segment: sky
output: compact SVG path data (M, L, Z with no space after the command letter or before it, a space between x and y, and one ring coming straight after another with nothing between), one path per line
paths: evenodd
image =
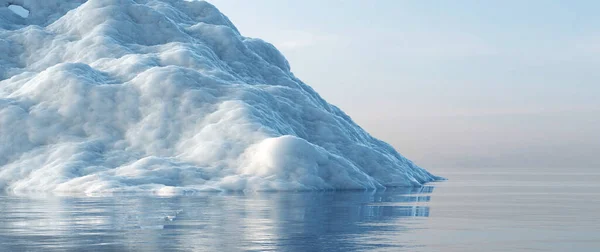
M287 58L295 75L313 88L329 102L339 107L370 133L394 146L400 153L424 168L478 167L482 168L503 167L530 169L539 168L560 168L571 169L600 167L600 14L600 1L473 1L329 0L284 1L280 0L208 0L230 18L244 36L260 38L274 44Z

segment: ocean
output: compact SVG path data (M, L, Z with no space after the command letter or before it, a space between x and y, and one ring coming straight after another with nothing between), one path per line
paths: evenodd
M600 172L595 169L502 169L480 168L476 169L438 169L433 172L449 179L417 188L394 188L383 191L222 193L211 193L165 197L142 195L52 195L38 194L16 195L7 194L0 196L0 251L600 251Z

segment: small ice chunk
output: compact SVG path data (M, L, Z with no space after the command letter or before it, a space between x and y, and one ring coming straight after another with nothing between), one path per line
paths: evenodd
M23 18L27 18L28 17L30 12L22 6L14 4L10 4L8 7L11 11L20 16Z

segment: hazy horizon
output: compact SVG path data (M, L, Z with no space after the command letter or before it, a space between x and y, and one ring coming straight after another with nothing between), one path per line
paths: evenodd
M274 0L244 1L209 0L234 22L244 36L261 38L272 43L285 54L295 75L311 86L327 100L342 109L371 134L391 144L401 153L421 166L428 168L459 167L563 167L570 168L599 166L600 162L595 156L600 150L600 103L598 99L600 72L596 69L600 62L600 17L595 13L600 3L591 1L510 1L481 3L474 1L453 2L449 1L424 2L416 1L309 1L283 2Z

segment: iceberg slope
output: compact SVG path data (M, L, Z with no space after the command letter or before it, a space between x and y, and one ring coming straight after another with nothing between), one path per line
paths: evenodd
M286 59L274 46L259 39L243 37L232 23L211 4L200 1L193 2L174 0L123 0L57 1L0 0L0 189L8 191L81 192L87 193L133 191L164 193L215 190L297 190L372 189L393 186L414 186L438 179L399 154L389 145L369 135L338 108L326 102L312 89L294 76ZM6 8L9 4L21 5L31 12L26 19Z

